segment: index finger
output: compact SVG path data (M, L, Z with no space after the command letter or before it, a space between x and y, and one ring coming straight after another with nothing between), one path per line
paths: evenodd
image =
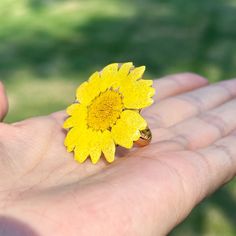
M209 83L206 79L199 75L192 73L181 73L179 74L169 75L160 79L154 80L154 82L153 86L156 90L156 94L154 95L154 99L155 101L159 101L166 98L190 91L207 85Z

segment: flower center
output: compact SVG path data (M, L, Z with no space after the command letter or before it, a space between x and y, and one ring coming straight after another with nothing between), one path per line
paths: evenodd
M115 124L121 113L123 109L123 106L121 94L119 92L112 90L106 90L106 91L102 93L93 100L91 104L88 108L88 116L87 118L88 126L96 130L100 130L103 131L110 128L111 127Z

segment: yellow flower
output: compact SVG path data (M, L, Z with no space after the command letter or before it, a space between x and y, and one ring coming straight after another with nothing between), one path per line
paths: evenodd
M121 65L115 63L107 66L100 72L96 72L92 74L88 81L81 84L78 88L76 94L77 102L68 107L67 110L69 117L65 122L63 127L69 130L64 142L68 152L74 151L74 158L81 163L84 162L89 155L93 163L97 163L103 153L108 162L113 162L115 155L115 146L118 145L128 148L132 147L134 142L140 138L140 131L146 128L147 124L143 117L139 113L140 109L148 106L153 103L152 97L155 91L152 85L152 80L143 80L142 77L145 70L144 66L135 68L132 63L125 63Z

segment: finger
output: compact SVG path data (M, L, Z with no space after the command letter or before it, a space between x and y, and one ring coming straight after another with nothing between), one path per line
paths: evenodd
M194 152L186 151L176 153L172 153L173 157L162 158L161 160L165 163L171 168L178 172L184 184L185 194L186 199L188 199L188 204L191 208L198 203L208 195L213 192L218 188L233 178L236 174L236 132L216 142L210 146L199 150Z
M170 128L166 132L166 134L161 136L157 134L154 141L158 142L166 140L170 140L178 143L185 148L193 150L198 148L202 148L211 144L221 138L227 135L235 129L236 129L236 98L218 107L207 112L203 113L196 117L191 118L176 125Z
M154 80L154 85L153 85L156 90L156 94L154 95L154 99L155 101L159 101L165 98L173 96L204 86L208 84L208 81L204 78L196 74L190 73L184 73L180 74L170 75L160 79L156 80Z
M236 79L234 79L200 88L195 90L191 92L186 93L173 97L165 99L159 103L153 105L150 109L143 112L144 116L148 119L149 126L153 128L168 127L172 126L186 119L213 108L222 104L236 97Z
M55 112L49 115L52 117L53 117L56 122L61 125L61 128L64 121L65 121L68 116L68 115L65 110L63 110L61 111Z
M8 101L4 87L3 83L0 80L0 121L2 121L6 115L8 110Z
M204 149L199 150L198 152L204 160L205 164L205 176L206 180L208 180L206 185L203 194L208 194L212 192L222 185L226 183L234 177L235 177L236 173L236 131L230 135L216 142L211 146Z

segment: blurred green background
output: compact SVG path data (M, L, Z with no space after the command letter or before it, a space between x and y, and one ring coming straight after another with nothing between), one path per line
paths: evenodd
M234 77L236 73L236 0L93 0L0 0L0 78L4 83L8 92L10 103L10 110L6 120L10 122L37 115L43 115L58 110L63 109L74 100L75 88L95 70L99 70L105 65L112 62L119 62L132 61L137 65L147 65L147 78L157 78L167 74L186 71L196 72L208 78L212 82ZM194 210L190 217L170 234L174 236L184 235L193 236L236 236L236 184L233 182L220 190Z

